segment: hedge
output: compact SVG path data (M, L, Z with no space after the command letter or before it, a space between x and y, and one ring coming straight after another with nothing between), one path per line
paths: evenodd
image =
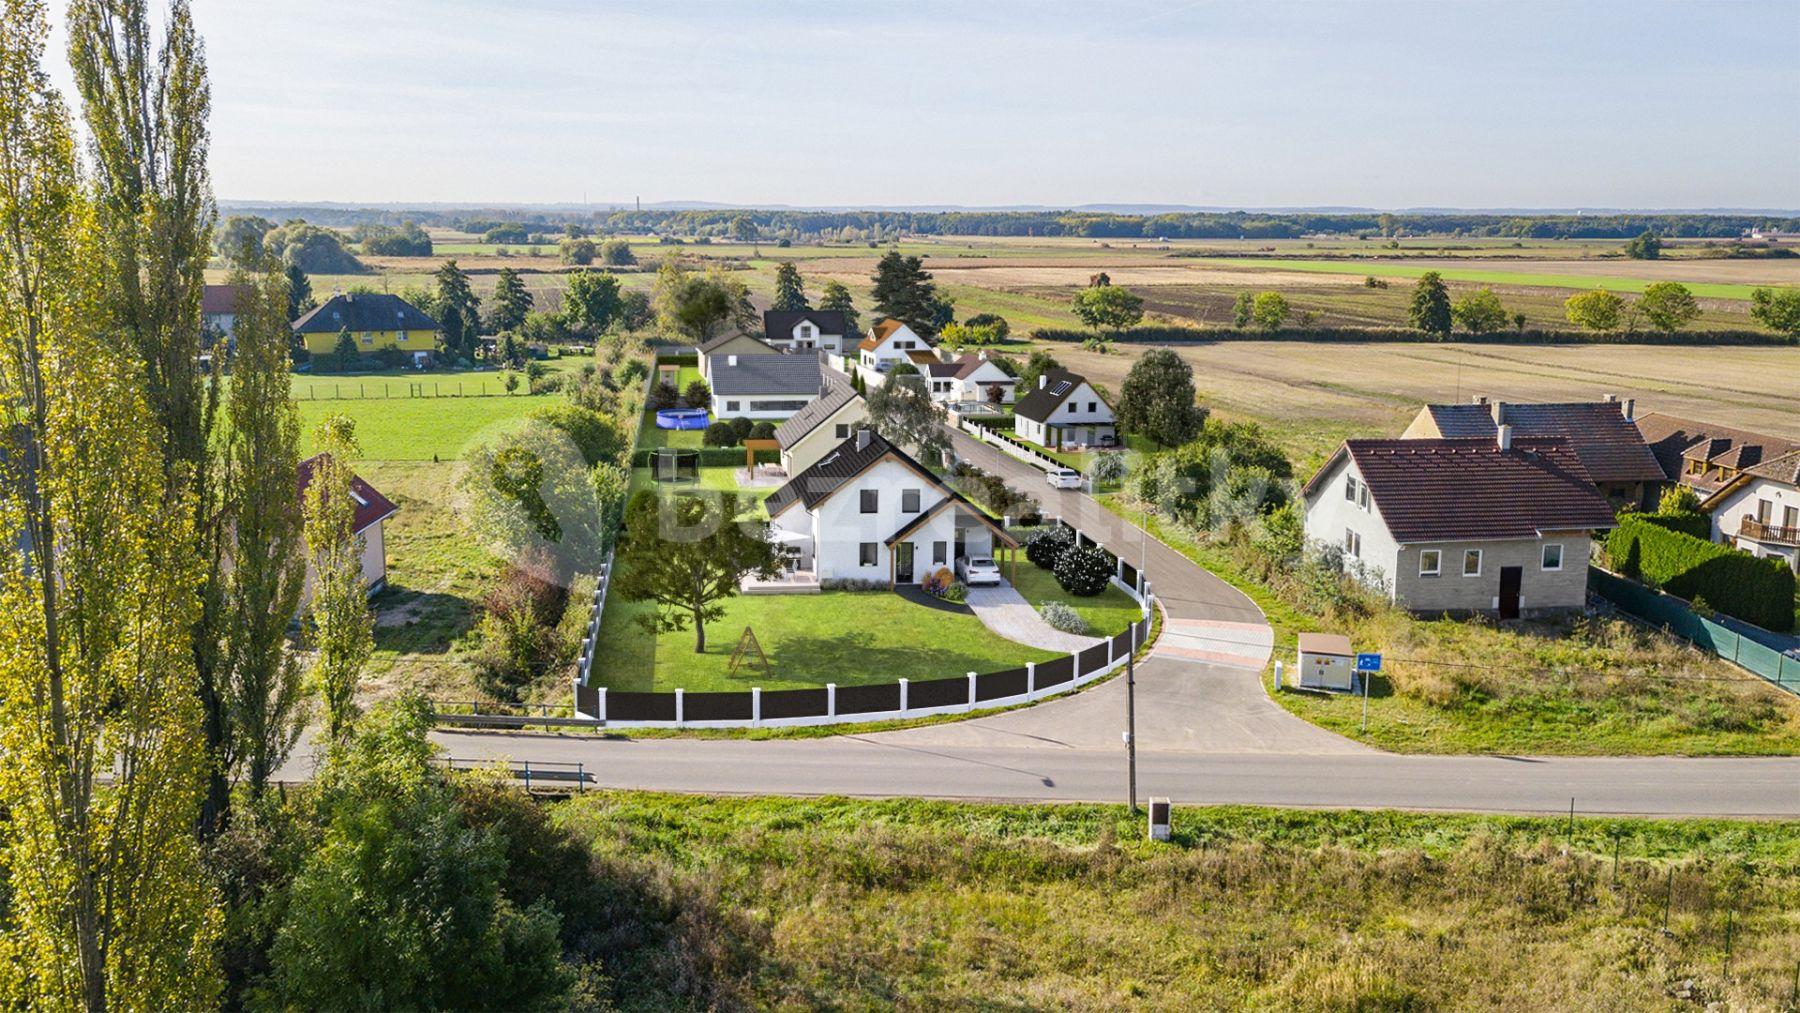
M1504 330L1480 335L1459 331L1442 338L1409 328L1285 327L1276 329L1168 326L1150 326L1103 333L1124 343L1159 343L1242 341L1284 341L1388 343L1433 343L1441 341L1490 344L1590 344L1715 345L1761 345L1776 346L1800 344L1800 340L1779 333L1739 330L1660 332L1600 332L1565 330ZM1040 341L1080 342L1097 336L1092 330L1068 328L1038 328L1031 336Z
M698 455L698 465L707 467L728 466L742 467L745 459L745 449L740 446L723 448L715 447L701 448L695 451ZM650 467L656 448L640 448L632 455L632 467L637 468ZM757 451L758 462L774 461L780 459L777 451Z
M1606 539L1607 553L1615 568L1627 577L1652 582L1673 595L1691 600L1698 597L1716 611L1776 632L1789 632L1794 628L1795 574L1783 560L1758 559L1744 552L1668 528L1647 517L1625 515Z
M1697 513L1649 513L1637 515L1642 519L1663 528L1689 535L1704 541L1711 541L1712 522L1709 515Z

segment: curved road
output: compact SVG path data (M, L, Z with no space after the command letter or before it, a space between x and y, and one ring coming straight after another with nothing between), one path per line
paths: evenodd
M1232 587L1078 492L1047 489L1038 470L956 432L958 454L1038 495L1048 514L1059 514L1134 564L1144 561L1164 614L1164 637L1136 673L1139 796L1165 795L1177 802L1555 813L1574 805L1582 813L1800 818L1800 758L1588 758L1399 756L1370 749L1294 717L1267 697L1259 678L1270 649L1271 634L1256 605ZM668 739L441 731L433 736L451 756L584 763L599 786L716 793L823 794L1021 800L1124 801L1126 794L1124 677L1082 692L987 718L884 733L790 740Z

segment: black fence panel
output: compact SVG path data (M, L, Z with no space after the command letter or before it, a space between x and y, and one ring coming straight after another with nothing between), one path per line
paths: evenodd
M884 712L898 710L900 704L899 683L886 683L876 685L841 687L837 689L837 710L839 714Z
M1095 672L1106 667L1110 661L1109 648L1105 642L1081 651L1079 658L1079 672L1084 676Z
M829 705L827 689L803 689L801 690L765 691L761 697L761 716L765 719L811 717L826 716Z
M598 716L600 694L597 688L579 684L575 687L576 709L580 714L591 716Z
M615 692L609 691L607 695L607 720L630 721L673 721L676 717L675 696L671 693Z
M1035 673L1036 687L1040 689L1068 682L1074 678L1074 657L1065 655L1036 665Z
M1022 695L1028 691L1027 669L1021 667L992 673L986 673L978 676L976 696L979 701Z
M1124 563L1121 569L1120 579L1127 585L1136 589L1138 572L1135 567L1128 563Z
M1128 630L1113 638L1112 647L1112 654L1115 659L1121 659L1126 657L1130 654L1132 647L1132 632Z
M732 720L749 721L753 715L752 695L747 691L735 692L689 692L683 695L683 721L719 721Z
M946 679L909 682L907 706L909 710L969 703L969 679L965 676Z
M1152 624L1152 619L1148 617L1138 621L1137 625L1138 633L1138 643L1142 644L1147 642L1150 636Z

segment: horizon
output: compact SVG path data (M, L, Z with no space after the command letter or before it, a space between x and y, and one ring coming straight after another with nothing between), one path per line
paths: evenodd
M1764 209L1800 207L1800 126L1768 111L1800 108L1800 79L1784 73L1800 23L1800 5L1753 0L1702 5L1591 3L1354 4L1128 3L1095 10L1070 4L907 7L759 2L737 6L619 3L598 7L540 0L496 12L470 0L378 0L349 9L312 0L269 9L193 0L212 75L213 187L228 200L280 203L528 205L709 204L735 208L1074 207L1096 203L1207 208L1506 209ZM69 95L60 33L47 61Z

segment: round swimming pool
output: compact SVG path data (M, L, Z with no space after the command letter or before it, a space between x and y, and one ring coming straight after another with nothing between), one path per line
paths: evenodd
M699 408L683 408L681 409L664 409L656 411L656 424L659 428L671 430L703 430L709 425L709 413L707 409Z

